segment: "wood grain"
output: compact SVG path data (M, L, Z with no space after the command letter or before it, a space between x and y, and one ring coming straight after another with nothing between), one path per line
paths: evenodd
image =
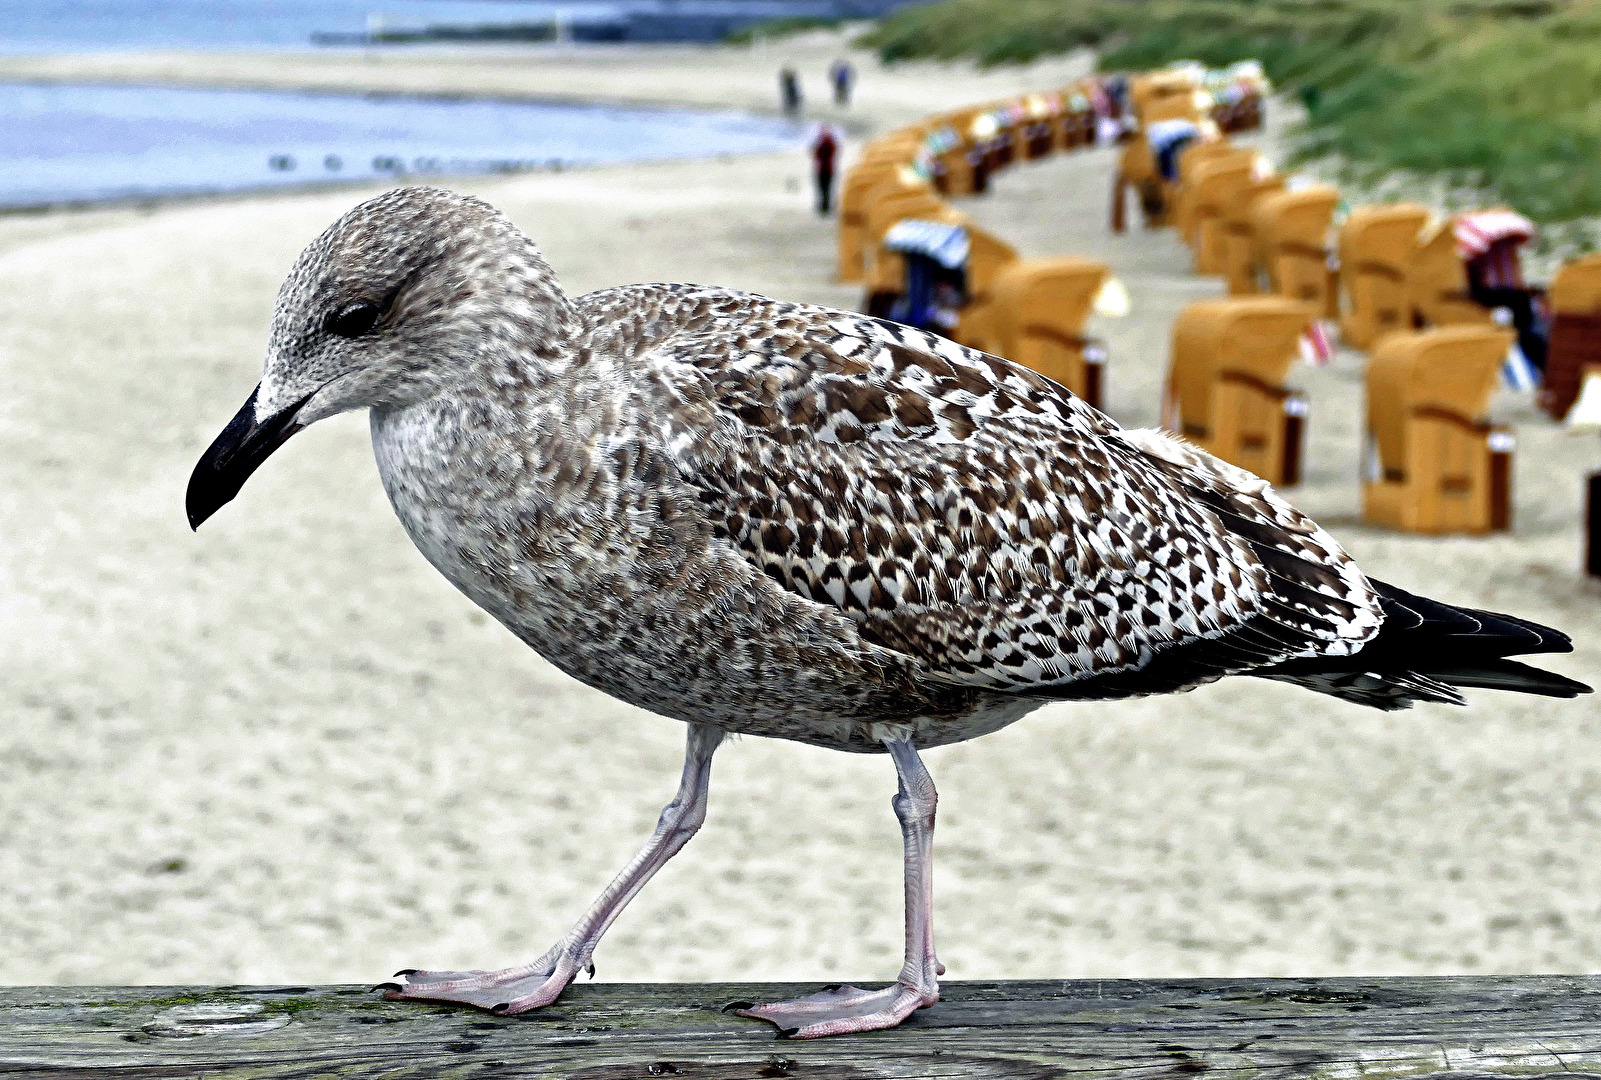
M894 1031L811 1042L775 1040L772 1026L724 1014L721 1006L736 1000L767 1000L817 988L766 984L596 984L575 986L552 1008L509 1019L465 1009L387 1002L361 987L100 988L0 988L0 1075L25 1077L208 1078L415 1077L556 1078L560 1080L678 1077L684 1080L1062 1077L1213 1075L1377 1080L1430 1075L1462 1080L1601 1074L1601 977L1490 977L949 983L943 1001Z

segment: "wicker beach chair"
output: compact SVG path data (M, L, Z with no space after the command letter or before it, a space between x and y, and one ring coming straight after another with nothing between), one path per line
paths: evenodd
M988 350L1029 367L1066 387L1093 406L1102 408L1104 391L1104 351L1082 333L1097 294L1110 274L1107 265L1087 258L1062 256L1018 261L1001 266L994 279L992 333Z
M1112 232L1123 232L1125 225L1125 206L1128 192L1132 190L1139 199L1146 228L1158 228L1168 223L1168 185L1160 170L1152 144L1145 131L1150 125L1169 120L1186 120L1200 125L1204 117L1194 98L1194 93L1150 97L1145 103L1139 125L1130 135L1124 145L1114 180L1111 221ZM1211 136L1215 131L1209 124L1201 128L1203 140Z
M1546 300L1551 316L1549 343L1540 403L1549 414L1558 419L1566 418L1589 371L1601 371L1601 254L1593 254L1565 264L1548 286Z
M895 191L916 191L933 194L932 187L912 174L907 164L894 160L860 162L846 172L840 193L837 247L837 278L844 283L864 281L872 250L867 234L868 210L882 197Z
M1453 219L1448 218L1431 223L1422 230L1406 270L1407 291L1415 325L1421 327L1441 327L1465 324L1476 325L1493 325L1492 312L1474 300L1469 291L1465 263L1458 251Z
M1255 210L1263 198L1284 190L1286 179L1283 174L1273 173L1254 177L1240 197L1224 206L1221 215L1222 237L1222 272L1230 296L1254 295L1263 292L1261 281L1263 271L1258 253L1260 245L1257 234Z
M1267 275L1271 292L1287 298L1313 304L1321 317L1337 316L1338 282L1329 266L1328 236L1333 215L1341 197L1337 189L1327 185L1315 185L1269 194L1254 204L1254 232L1258 247L1258 257Z
M1510 529L1510 469L1512 437L1506 430L1487 423L1486 415L1513 333L1491 325L1462 325L1388 333L1374 346L1367 373L1367 450L1363 491L1363 518L1373 524L1418 533L1483 533Z
M1163 412L1165 425L1208 451L1277 485L1291 485L1299 480L1303 421L1307 411L1305 399L1283 384L1298 351L1299 339L1318 312L1311 305L1276 297L1242 297L1195 302L1181 311L1174 325L1173 348Z
M885 305L901 292L905 272L900 256L883 248L882 241L891 228L900 221L915 218L935 220L951 220L958 212L929 187L884 190L867 206L863 231L863 242L872 258L865 274L866 292L863 310L880 315Z
M1412 317L1406 285L1406 274L1421 230L1429 219L1429 210L1419 203L1402 203L1362 206L1352 212L1340 230L1338 244L1340 286L1344 301L1340 316L1341 339L1356 349L1368 349L1382 334L1411 328Z
M1164 117L1163 106L1177 99L1185 99L1186 105L1199 118L1195 98L1200 86L1193 73L1187 70L1154 72L1133 77L1129 84L1129 102L1131 111L1139 123L1145 124Z
M1185 243L1194 246L1194 180L1201 167L1220 158L1250 152L1225 139L1199 139L1182 148L1177 157L1178 181L1169 188L1170 220Z
M1193 267L1197 274L1221 274L1224 269L1224 236L1223 215L1226 207L1243 199L1258 168L1258 156L1254 151L1239 149L1232 153L1214 156L1198 165L1193 171L1193 178L1184 184L1191 212Z

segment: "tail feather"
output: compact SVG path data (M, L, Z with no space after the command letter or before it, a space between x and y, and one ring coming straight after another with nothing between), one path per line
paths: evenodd
M1446 604L1373 580L1385 618L1379 632L1352 656L1299 659L1259 670L1257 674L1372 707L1389 710L1406 708L1418 701L1465 704L1456 687L1494 689L1567 699L1592 690L1583 683L1512 660L1508 656L1572 651L1572 641L1561 632L1514 616Z
M1548 697L1569 698L1592 691L1586 684L1509 659L1498 659L1491 661L1483 661L1471 667L1440 669L1429 672L1433 678L1453 686L1504 690Z

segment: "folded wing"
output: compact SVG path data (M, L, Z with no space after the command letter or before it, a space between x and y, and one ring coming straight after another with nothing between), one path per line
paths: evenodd
M642 356L654 389L672 398L674 422L661 438L686 480L696 489L719 537L784 588L853 618L863 638L916 659L928 679L998 691L1066 698L1120 697L1174 690L1296 658L1349 654L1377 632L1382 617L1372 588L1328 534L1284 503L1261 480L1153 431L1125 431L1060 386L1027 369L899 324L717 291L722 318L700 319Z

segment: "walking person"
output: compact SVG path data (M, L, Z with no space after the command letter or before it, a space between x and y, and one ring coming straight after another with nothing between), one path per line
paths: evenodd
M837 59L830 65L829 76L833 87L835 104L842 107L849 106L855 75L853 66L845 59Z
M803 99L799 76L792 67L786 67L781 70L779 77L782 107L785 114L792 117L799 116Z
M836 159L840 145L831 125L825 123L819 126L818 133L811 145L817 196L817 212L822 216L827 216L831 211Z

